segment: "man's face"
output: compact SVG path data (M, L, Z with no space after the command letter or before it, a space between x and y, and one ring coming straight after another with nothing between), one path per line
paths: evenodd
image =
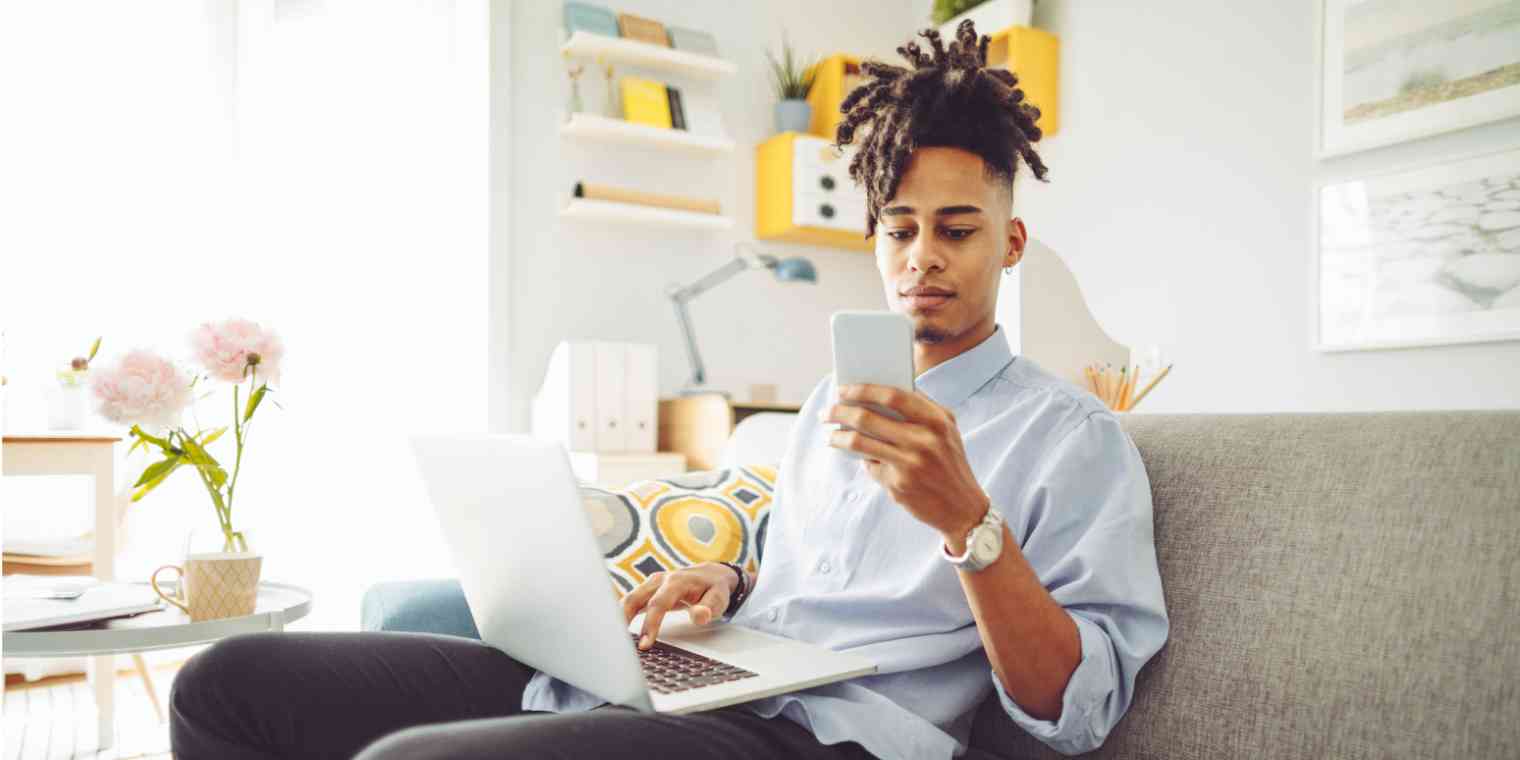
M894 197L884 202L876 229L875 254L890 309L910 317L919 344L932 344L984 338L995 323L995 308L1001 270L1018 262L1025 237L1022 222L1010 218L1011 200L1006 181L989 179L980 156L958 148L928 147L915 150Z

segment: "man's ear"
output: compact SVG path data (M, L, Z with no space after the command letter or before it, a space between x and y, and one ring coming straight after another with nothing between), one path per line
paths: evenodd
M1008 244L1003 263L1004 268L1017 265L1021 259L1028 239L1026 229L1021 219L1017 217L1010 219Z

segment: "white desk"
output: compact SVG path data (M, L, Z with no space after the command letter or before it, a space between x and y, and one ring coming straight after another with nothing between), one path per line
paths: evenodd
M4 435L0 451L0 471L4 476L93 475L95 509L93 575L104 580L113 580L117 538L117 521L114 491L114 445L121 439L115 436L73 432ZM97 704L100 749L108 748L113 737L115 668L113 655L102 655L91 658L91 679Z

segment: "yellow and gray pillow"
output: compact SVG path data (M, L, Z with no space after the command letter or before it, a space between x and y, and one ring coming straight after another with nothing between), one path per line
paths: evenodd
M668 571L709 561L733 562L753 572L758 570L776 479L776 468L767 466L750 466L686 474L671 478L639 482L614 492L583 485L580 492L610 575L620 592L631 590L655 572Z

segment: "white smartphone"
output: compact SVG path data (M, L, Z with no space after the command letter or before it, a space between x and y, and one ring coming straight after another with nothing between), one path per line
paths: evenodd
M831 319L835 388L852 384L873 384L899 388L910 392L914 390L914 369L912 347L912 325L905 316L890 311L841 311L833 314ZM863 404L867 408L898 420L903 419L895 411L872 404ZM846 451L844 453L859 457L856 452Z

